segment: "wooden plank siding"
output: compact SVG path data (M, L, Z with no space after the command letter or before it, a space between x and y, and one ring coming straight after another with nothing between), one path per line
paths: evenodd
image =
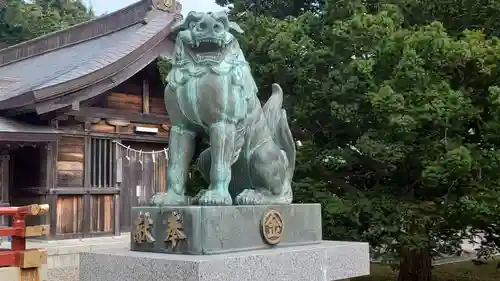
M115 92L108 92L101 103L94 106L97 107L107 108L121 110L129 112L143 112L144 110L143 104L142 95L138 94L125 93ZM148 107L150 111L148 113L160 115L167 115L164 103L163 97L153 96L148 96L149 103Z
M142 102L142 95L140 94L123 93L115 92L110 92L104 96L104 100L101 107L121 110L129 112L142 112L143 107Z
M82 188L84 185L84 137L62 137L59 142L57 160L57 187L77 187Z
M114 222L113 218L114 210L114 195L92 195L90 201L90 213L93 214L90 219L90 231L94 233L112 233L114 229Z
M84 217L83 200L82 196L63 195L65 196L58 196L57 201L56 211L57 215L56 228L56 233L60 235L64 235L71 234L75 235L79 234L83 232L83 223Z
M57 172L57 186L49 191L56 199L55 232L52 238L64 238L87 237L98 235L111 235L114 230L114 195L116 191L112 173L113 168L104 164L110 165L115 159L111 152L115 149L111 141L82 136L63 136L58 144L56 168Z

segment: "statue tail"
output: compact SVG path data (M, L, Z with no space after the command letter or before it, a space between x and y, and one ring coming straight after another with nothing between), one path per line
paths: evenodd
M277 84L272 84L272 95L266 103L263 108L268 127L272 135L273 140L284 152L288 161L288 165L286 175L287 176L285 185L290 185L293 175L295 167L296 149L294 140L290 128L288 124L286 111L282 108L283 98L283 92L281 87ZM290 193L291 191L291 185L290 187Z

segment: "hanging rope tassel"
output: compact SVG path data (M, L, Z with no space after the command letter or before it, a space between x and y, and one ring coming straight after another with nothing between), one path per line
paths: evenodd
M143 171L144 167L143 162L143 157L142 150L140 150L139 153L139 163L141 164L141 168Z
M130 162L131 159L129 155L130 155L130 146L127 147L126 155L126 159Z

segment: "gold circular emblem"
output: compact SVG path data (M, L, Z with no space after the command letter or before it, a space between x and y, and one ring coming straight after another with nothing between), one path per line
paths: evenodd
M174 0L152 0L153 7L159 10L172 13L176 10L174 6L175 6L179 3Z
M275 245L279 243L283 234L284 224L281 214L276 210L272 209L265 212L262 218L261 223L261 230L263 238L265 242L271 245Z
M164 4L167 9L172 7L174 4L174 0L164 0Z

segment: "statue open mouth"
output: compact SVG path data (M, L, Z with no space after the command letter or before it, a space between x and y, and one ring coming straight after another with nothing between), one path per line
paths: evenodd
M194 44L192 46L193 51L197 52L198 53L215 53L219 52L225 48L226 44L222 40L211 38L212 39L195 40Z

